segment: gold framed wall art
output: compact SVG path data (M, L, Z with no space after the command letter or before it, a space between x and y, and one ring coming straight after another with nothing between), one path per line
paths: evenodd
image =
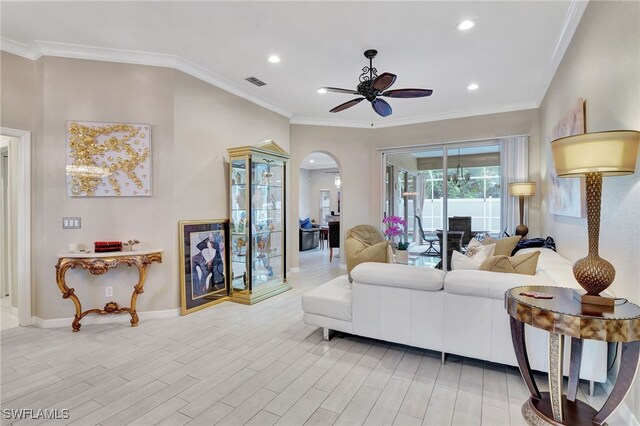
M151 165L150 124L92 122L86 121L66 121L67 195L77 197L110 197L151 196Z

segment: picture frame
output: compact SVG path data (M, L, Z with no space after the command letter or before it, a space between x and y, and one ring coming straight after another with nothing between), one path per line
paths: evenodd
M229 283L230 259L229 255L230 239L230 219L214 219L212 220L197 220L179 221L179 239L181 303L181 315L186 315L229 299Z
M550 148L548 153L549 175L549 212L554 215L558 215L581 218L586 217L586 186L584 177L568 178L558 178L555 169L553 157ZM554 128L549 139L551 141L563 137L586 133L585 106L585 98L578 98L572 107L561 119Z

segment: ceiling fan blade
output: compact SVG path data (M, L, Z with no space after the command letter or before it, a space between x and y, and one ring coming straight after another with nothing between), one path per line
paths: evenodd
M383 96L395 98L409 98L426 97L432 94L433 90L429 89L418 89L411 88L407 89L399 89L387 91L378 96Z
M328 92L343 93L348 94L361 95L358 91L350 89L346 89L330 87L323 87L320 89L324 89Z
M373 83L373 88L376 90L381 91L385 90L395 83L396 75L389 73L385 72L376 78Z
M366 98L356 98L349 101L339 105L329 111L333 113L342 111L355 105L365 99Z
M385 100L376 98L378 99L375 99L371 102L372 106L376 113L378 113L380 116L385 117L392 114L392 109L391 107Z

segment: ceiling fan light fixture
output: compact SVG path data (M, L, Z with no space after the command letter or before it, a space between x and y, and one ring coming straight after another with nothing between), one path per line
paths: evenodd
M322 94L323 94L327 93L327 89L323 87L321 87L317 89L317 93Z
M378 97L403 98L418 98L430 96L434 91L430 89L420 89L414 88L387 90L396 80L397 76L391 73L385 72L379 75L377 70L373 65L373 58L377 55L377 51L372 48L364 52L364 56L369 60L369 66L362 67L362 73L359 77L359 84L355 90L332 87L322 87L318 89L318 93L333 92L360 96L359 97L343 103L330 110L331 113L336 113L352 107L365 99L370 102L373 109L379 116L386 117L392 114L392 109L389 103Z
M460 22L456 25L456 28L460 31L466 31L472 28L476 25L476 21L471 19L467 19Z
M277 55L273 55L268 58L269 63L270 62L276 64L280 62L282 60Z

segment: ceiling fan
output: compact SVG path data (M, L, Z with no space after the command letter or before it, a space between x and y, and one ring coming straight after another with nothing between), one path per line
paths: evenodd
M413 88L390 90L385 90L393 85L396 79L396 75L391 73L386 72L378 76L377 69L372 66L372 59L378 54L377 50L369 49L364 52L364 56L369 60L369 67L363 67L363 72L359 77L360 82L355 90L345 89L330 87L323 87L319 89L327 92L331 92L351 94L362 96L341 104L330 110L330 112L334 113L342 111L355 105L366 99L371 102L372 107L376 113L383 117L388 116L392 114L392 108L385 100L378 97L403 98L413 98L430 96L434 90L428 89L419 89Z

